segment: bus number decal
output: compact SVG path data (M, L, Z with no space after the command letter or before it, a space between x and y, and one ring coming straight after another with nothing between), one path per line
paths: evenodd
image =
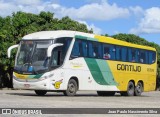
M154 69L150 68L147 68L147 72L154 72Z

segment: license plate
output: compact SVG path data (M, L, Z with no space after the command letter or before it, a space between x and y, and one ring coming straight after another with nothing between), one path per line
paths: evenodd
M29 88L30 86L30 84L24 84L25 89L26 88Z

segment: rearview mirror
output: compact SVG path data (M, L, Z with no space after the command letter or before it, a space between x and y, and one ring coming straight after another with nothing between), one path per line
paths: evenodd
M57 44L53 44L48 47L47 53L47 57L51 57L52 50L56 47L60 46L64 46L63 45L62 43L55 43Z
M10 58L12 49L19 47L18 43L17 45L13 45L8 48L7 53L8 58Z

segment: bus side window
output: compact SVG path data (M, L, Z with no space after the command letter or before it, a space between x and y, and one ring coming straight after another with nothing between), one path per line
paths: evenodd
M145 51L144 50L140 50L139 53L139 63L146 63Z
M128 48L128 56L129 54L128 58L129 62L135 61L134 60L134 59L132 55L132 51L131 48Z
M156 55L155 52L149 51L149 64L150 64L154 63L156 59Z
M120 46L116 46L116 60L119 60L117 61L121 60L121 47Z
M133 48L129 48L128 50L129 58L129 62L138 62L138 50Z
M111 58L109 59L114 60L115 60L115 54L116 50L114 45L110 45L110 52Z
M93 46L93 56L94 58L98 58L98 46L96 42L92 42Z
M61 59L62 51L62 47L58 47L54 48L52 52L51 63L51 67L57 67L63 63L61 61L62 57Z
M79 40L76 40L73 47L71 55L71 57L79 57L80 55L80 47Z
M107 44L103 44L103 50L102 48L103 54L103 59L111 59L110 50L110 46Z
M102 59L103 58L102 49L102 44L100 42L98 45L98 53L99 57L97 57Z
M89 51L89 57L92 57L90 58L94 57L93 45L92 42L88 42L89 49L88 47Z
M145 50L145 54L146 64L150 63L149 62L149 58L148 53L150 52L146 51Z
M126 47L122 47L121 50L121 58L123 62L124 60L124 62L128 61L127 58L128 54L127 56L127 48Z
M88 51L87 41L82 41L82 55L83 57L87 57L88 53L87 49Z
M134 49L135 53L135 62L137 62L138 64L139 60L139 49Z
M102 54L100 53L102 53L101 48L101 44L97 42L93 42L92 45L93 43L93 48L94 58L102 58Z

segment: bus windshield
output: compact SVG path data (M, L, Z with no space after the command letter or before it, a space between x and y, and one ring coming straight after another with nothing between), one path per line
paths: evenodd
M21 41L20 46L20 48L18 52L16 60L16 64L14 70L21 73L28 73L35 74L41 71L47 70L48 68L48 64L47 51L48 47L52 44L52 41L50 40L46 40L42 41Z
M18 51L14 69L15 72L23 74L38 74L46 72L49 68L53 70L54 69L61 66L63 64L64 60L65 57L71 42L71 38L63 37L61 38L59 38L55 39L54 43L59 43L63 44L63 46L57 47L52 50L52 54L50 58L47 57L47 51L49 46L53 44L52 40L48 40L32 41L21 41L19 50Z

